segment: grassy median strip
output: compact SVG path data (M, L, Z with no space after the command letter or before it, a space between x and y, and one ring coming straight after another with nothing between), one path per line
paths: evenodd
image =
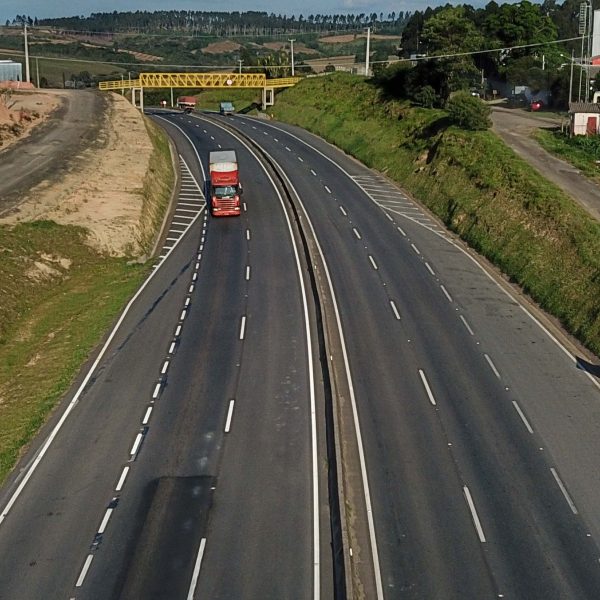
M346 74L308 79L278 95L272 114L277 118L306 128L323 137L369 166L387 174L443 219L447 226L499 267L547 311L560 319L565 327L596 353L600 355L600 225L555 186L544 179L491 132L468 132L449 125L444 111L410 107L408 103L384 99L376 87L362 78Z
M69 389L78 373L150 270L151 263L139 264L127 257L117 258L101 254L86 243L87 231L79 227L59 225L51 221L38 221L14 226L0 226L0 482L4 479L14 465L24 447L29 443L63 395ZM148 248L167 208L174 177L168 145L164 134L150 124L149 129L155 151L143 187L144 248Z

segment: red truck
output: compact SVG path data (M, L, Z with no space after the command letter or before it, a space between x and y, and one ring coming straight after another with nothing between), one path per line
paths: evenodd
M235 150L220 150L209 152L209 169L208 194L210 210L213 216L239 216L241 212L241 200L242 188L239 178L239 171L237 158Z
M181 96L177 98L177 107L181 109L186 113L191 113L194 109L196 105L196 97L192 96Z

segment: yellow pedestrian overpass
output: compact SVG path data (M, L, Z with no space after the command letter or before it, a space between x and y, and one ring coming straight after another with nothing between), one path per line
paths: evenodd
M264 73L213 73L141 73L138 79L133 80L127 79L99 82L99 90L110 91L132 89L132 102L136 105L135 94L139 90L140 107L143 111L143 88L179 88L232 89L249 88L262 89L262 107L274 105L275 89L293 86L300 81L301 77L276 78L268 79Z

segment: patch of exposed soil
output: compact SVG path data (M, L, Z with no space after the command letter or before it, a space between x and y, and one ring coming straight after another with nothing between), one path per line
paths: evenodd
M232 52L239 50L242 46L234 41L225 40L224 41L212 43L208 45L204 48L202 50L203 53L212 54L216 54Z

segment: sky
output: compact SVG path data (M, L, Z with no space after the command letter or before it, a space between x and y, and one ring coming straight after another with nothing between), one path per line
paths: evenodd
M218 0L151 0L91 0L75 3L71 0L0 0L0 23L4 23L7 19L12 20L18 14L24 14L32 17L47 18L73 16L79 15L84 16L97 12L124 12L140 10L154 11L161 10L236 11L244 12L253 10L264 11L269 13L308 16L312 14L370 13L374 12L388 14L392 12L423 10L428 6L432 7L448 3L447 0L430 0L426 2L419 0L305 0L291 3L287 0L229 0L225 3ZM481 6L488 2L478 1L471 1L472 6Z

